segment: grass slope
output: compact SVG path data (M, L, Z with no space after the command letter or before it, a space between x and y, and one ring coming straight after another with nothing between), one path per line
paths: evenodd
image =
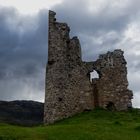
M136 109L126 112L110 112L103 110L99 109L89 112L85 112L68 119L58 122L53 125L48 126L26 127L16 126L4 124L0 124L0 140L140 140L140 111Z

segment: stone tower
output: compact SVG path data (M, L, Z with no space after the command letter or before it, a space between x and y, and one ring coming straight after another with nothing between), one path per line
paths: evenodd
M71 116L77 113L81 112L85 110L91 110L96 107L111 108L118 110L125 110L131 106L131 100L133 95L131 91L126 88L128 87L126 61L123 56L123 51L119 50L115 50L114 52L109 52L106 54L100 55L98 60L94 62L83 62L81 58L81 49L79 40L76 36L70 39L69 34L70 29L66 23L60 23L56 21L55 16L56 13L52 11L49 11L49 27L48 50L48 61L46 71L45 105L44 108L44 124L50 124L54 122ZM95 71L99 74L99 79L92 79L92 83L90 80L90 72Z

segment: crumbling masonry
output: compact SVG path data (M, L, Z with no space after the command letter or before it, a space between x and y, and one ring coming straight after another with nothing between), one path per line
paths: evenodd
M91 110L97 107L120 110L127 110L127 108L132 106L131 101L133 95L131 90L127 89L128 86L126 62L123 55L123 51L119 50L115 50L112 52L108 52L105 54L100 55L98 61L90 62L83 62L81 58L81 49L79 41L77 37L70 39L69 34L70 29L66 23L60 23L56 21L55 16L56 13L52 11L49 11L49 25L48 58L48 62L46 72L46 87L44 117L44 124L50 124L54 122L71 116L77 113L81 112L85 110ZM95 71L99 74L99 78L95 78L90 81L90 72Z

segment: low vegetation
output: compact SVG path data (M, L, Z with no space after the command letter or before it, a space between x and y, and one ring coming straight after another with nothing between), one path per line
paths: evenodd
M52 125L48 126L25 127L18 126L5 124L0 123L0 140L140 140L140 111L137 109L133 109L126 112L114 112L106 111L101 109L97 109L92 111L82 113L71 118L60 121Z

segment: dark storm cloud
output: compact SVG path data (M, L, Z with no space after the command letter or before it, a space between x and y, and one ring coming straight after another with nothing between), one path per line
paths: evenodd
M1 6L0 11L0 66L0 98L1 100L24 99L28 99L41 100L41 99L44 95L44 83L45 67L47 60L47 25L48 21L47 16L48 11L46 10L42 10L37 14L39 15L31 16L23 16L19 15L17 11L13 8L2 8ZM40 94L42 93L43 95Z
M75 0L77 1L71 0L73 1L64 1L63 4L60 5L53 8L56 12L57 10L58 17L57 15L58 19L59 19L63 21L67 21L72 28L75 32L76 33L80 33L82 32L94 34L100 31L104 32L106 31L113 30L122 31L130 21L133 15L134 16L138 12L139 8L140 7L136 5L140 3L140 2L136 0L132 1L133 0L128 1L118 2L118 5L114 5L115 1L113 1L107 0L101 8L97 8L97 12L90 10L90 7L94 9L98 4L98 1L94 3L96 4L94 5L90 5L90 0L84 1L86 0ZM126 5L124 6L122 8L122 5Z

